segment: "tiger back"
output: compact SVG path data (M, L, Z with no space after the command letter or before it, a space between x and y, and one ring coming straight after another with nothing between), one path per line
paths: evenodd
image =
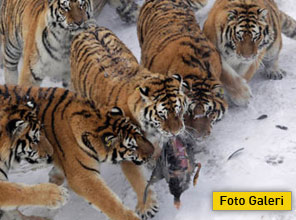
M164 136L171 136L180 133L183 129L183 114L186 107L186 100L182 90L182 78L178 75L174 75L169 77L156 73L152 73L138 64L137 60L128 48L109 30L103 27L93 27L77 35L73 41L71 49L71 77L73 88L80 94L94 101L97 106L110 106L115 105L121 107L132 120L140 125L147 135L158 136L157 133Z
M0 121L0 206L4 217L17 216L22 219L23 215L14 209L19 207L38 206L49 208L57 208L64 204L67 200L67 191L64 187L59 187L54 184L49 183L45 183L33 185L27 185L19 183L15 183L9 182L8 172L17 164L24 160L32 164L49 162L53 152L52 146L46 140L43 133L41 133L41 124L37 117L37 107L35 103L31 101L23 99L18 99L18 102L12 102L10 98L3 99L1 96ZM9 93L5 93L6 97L9 97Z
M66 87L70 77L69 51L72 37L79 32L93 23L92 16L92 0L2 0L0 18L0 38L2 50L4 69L5 82L9 84L36 85L40 85L44 78L47 76L56 81L62 81ZM23 58L23 62L19 76L17 68L21 55Z
M185 93L189 99L189 106L185 119L186 129L197 138L208 136L211 131L212 124L221 119L228 107L223 95L223 89L220 80L221 70L221 61L218 53L214 46L205 36L201 31L196 21L194 12L186 1L179 0L175 1L163 0L148 1L145 2L140 11L137 29L138 37L141 49L141 64L153 72L159 72L164 75L180 74L184 81Z
M279 10L274 0L217 0L212 8L204 25L204 31L207 37L215 44L221 55L222 59L223 73L221 79L232 102L237 105L244 106L248 105L250 99L252 94L247 82L250 81L258 69L260 65L263 67L262 74L269 79L282 79L285 75L285 71L280 69L278 65L278 59L280 51L282 47L282 41L281 32L292 38L296 39L295 35L296 21L285 13Z
M48 88L9 86L0 86L0 97L5 98L8 93L14 103L21 97L28 97L38 105L38 112L37 117L44 126L45 137L53 147L53 161L55 165L66 177L69 185L77 194L81 196L112 219L124 219L139 220L136 214L132 211L125 207L115 194L111 190L101 177L99 167L102 162L116 163L130 161L138 165L146 161L152 155L154 150L153 146L144 136L141 130L126 117L121 109L117 107L111 108L103 108L97 109L91 101L87 100L68 90L60 88Z

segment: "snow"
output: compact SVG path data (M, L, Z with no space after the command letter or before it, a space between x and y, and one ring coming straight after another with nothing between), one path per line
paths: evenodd
M210 137L203 143L199 144L200 148L196 157L198 161L202 163L202 167L196 188L192 186L181 196L182 206L180 210L176 210L173 205L173 199L164 180L153 185L157 193L161 211L153 219L158 220L296 220L296 211L295 198L292 203L292 211L258 211L254 212L248 211L212 211L212 191L294 191L296 184L296 169L295 165L296 151L296 79L294 50L296 52L296 41L284 37L282 50L279 63L282 68L287 71L287 76L282 80L277 81L264 79L260 74L256 75L250 84L254 96L247 108L231 107L222 121L216 124ZM57 220L80 220L107 219L102 213L92 207L80 197L71 191L70 202L60 209L53 211L37 208L22 209L25 213L43 216L49 216ZM107 4L98 19L98 23L107 27L114 31L122 41L126 43L138 59L141 57L136 32L136 24L128 25L122 22L113 9ZM125 205L132 209L136 206L136 196L121 172L120 167L104 164L101 169L103 177L115 193L119 195ZM51 169L49 167L36 170L18 170L11 172L10 179L17 182L36 183L48 181L47 172ZM277 0L279 7L296 19L296 6L293 0ZM209 0L209 4L197 14L198 21L203 22L214 0ZM245 148L231 159L227 160L230 155L240 148ZM62 85L46 81L42 86L60 86ZM264 113L269 117L262 120L255 120ZM289 130L280 130L276 125L286 126ZM0 70L0 83L4 83L3 74ZM150 173L146 171L148 177Z

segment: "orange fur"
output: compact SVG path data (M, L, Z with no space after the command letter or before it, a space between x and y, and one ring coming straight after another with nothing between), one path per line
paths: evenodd
M108 29L101 27L94 27L76 36L72 43L71 52L71 64L72 84L74 89L79 93L93 101L98 106L110 106L115 105L123 108L127 115L136 123L140 125L148 138L157 146L156 142L160 141L164 138L176 135L182 131L184 126L183 121L183 113L186 109L186 100L181 88L182 78L176 74L174 77L167 77L163 75L151 72L139 65L136 59L129 49ZM123 163L122 168L132 186L137 194L138 200L137 210L140 214L145 216L154 215L157 202L153 197L152 190L149 194L147 203L143 205L143 193L145 188L146 182L139 168L127 163Z
M5 210L3 215L9 218L25 219L29 218L14 210L19 207L34 206L41 206L49 208L58 208L66 202L67 196L67 190L54 184L47 183L32 185L26 185L19 183L8 182L8 172L14 165L14 164L23 160L27 160L32 163L39 163L48 159L53 153L53 149L42 133L40 139L39 136L41 125L37 119L36 106L32 101L24 101L19 99L15 102L10 99L5 100L0 98L1 103L0 114L0 199L0 209ZM15 211L6 211L8 210L13 210Z
M103 108L97 109L91 101L86 100L67 90L60 88L40 88L34 87L26 88L10 86L8 87L0 86L0 97L5 98L5 89L13 101L19 97L29 96L39 107L38 118L44 125L45 136L52 146L54 150L53 159L55 165L66 177L69 185L74 191L103 212L110 218L116 220L128 219L131 220L139 220L136 214L125 207L100 176L99 165L103 162L119 163L123 160L132 161L137 164L145 162L153 153L154 149L152 145L143 135L140 129L129 120L118 107L114 108Z
M141 48L141 63L152 72L159 72L165 75L180 74L183 78L185 86L185 93L189 99L189 106L187 114L185 116L186 129L198 138L210 135L212 124L218 120L220 120L226 111L228 106L223 97L223 89L220 81L221 69L221 63L219 55L214 46L204 35L201 31L195 19L194 12L186 1L179 0L175 1L163 0L148 1L142 6L138 21L138 37Z
M64 85L66 86L70 78L69 50L72 37L78 32L92 24L93 20L90 19L92 15L92 9L91 0L86 0L83 5L79 4L81 0L66 0L64 6L61 0L3 0L1 9L0 24L0 38L2 46L5 82L8 84L35 85L40 85L43 79L47 76L54 80L63 81ZM17 69L21 56L23 56L23 63L19 77Z
M286 72L278 68L278 59L280 51L282 47L282 41L281 32L284 32L287 36L296 38L294 33L296 26L296 21L278 9L276 3L272 0L217 0L212 8L204 25L204 31L207 37L215 44L221 55L222 59L223 72L221 79L231 100L238 105L247 105L251 96L251 91L247 83L250 81L258 69L261 64L264 68L263 73L267 78L274 79L282 79Z

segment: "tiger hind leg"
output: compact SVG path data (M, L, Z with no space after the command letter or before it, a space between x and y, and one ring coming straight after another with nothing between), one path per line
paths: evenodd
M128 23L135 23L137 20L139 13L139 5L134 1L136 0L109 0L109 4L113 7L116 8L117 13L118 13L122 20Z
M0 209L5 210L12 210L24 206L33 206L44 207L54 209L58 208L65 204L67 201L68 196L68 192L65 188L56 186L57 185L49 183L45 183L34 185L29 185L13 183L5 181L0 181Z
M140 167L136 165L131 162L124 161L122 162L121 163L121 167L124 174L130 183L135 192L136 192L137 196L138 203L136 207L136 211L141 218L143 220L154 217L155 215L158 211L158 201L157 201L155 193L150 189L149 188L147 199L145 203L143 198L147 182L144 177L141 170L141 167Z

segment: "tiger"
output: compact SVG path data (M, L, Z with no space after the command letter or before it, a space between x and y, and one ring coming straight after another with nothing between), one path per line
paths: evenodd
M92 25L96 22L92 18L92 0L2 0L0 15L0 37L4 68L5 83L9 84L32 85L40 85L46 76L56 81L62 81L64 87L68 87L68 82L70 78L70 69L69 56L71 40L75 34L87 27ZM19 77L17 68L21 56L23 56L23 61Z
M93 0L94 8L94 17L97 19L102 9L105 5L107 2L113 8L115 8L117 13L123 22L128 23L128 24L135 23L137 19L139 11L139 6L135 0Z
M108 29L104 27L92 27L87 30L77 35L73 40L71 48L71 76L72 88L81 95L91 100L97 105L111 106L116 105L122 108L131 119L135 123L139 125L145 133L146 137L154 144L156 154L152 155L154 159L160 152L159 141L182 133L184 129L183 115L187 108L187 101L182 89L182 78L176 74L170 77L148 71L147 69L138 64L138 61L132 53L118 37ZM143 194L146 185L146 181L140 171L134 171L139 168L131 165L122 164L122 169L137 194L138 200L136 210L143 219L154 216L157 210L152 207L157 207L157 200L153 198L155 194L150 191L147 202L143 204Z
M52 147L46 140L41 132L42 126L36 115L37 108L36 104L32 101L19 98L13 103L11 99L9 99L9 94L4 90L5 99L0 98L1 105L0 110L0 199L0 212L2 216L11 219L22 219L26 217L14 209L19 207L38 206L49 208L58 208L66 203L68 195L67 191L64 187L59 187L51 183L45 183L33 185L27 185L19 183L13 183L8 181L8 172L23 160L24 160L32 164L49 162L53 153Z
M104 6L107 2L111 5L110 6L116 9L116 11L122 20L127 23L135 23L137 20L139 13L140 6L139 5L135 0L93 0L94 4L94 17L98 19L100 12ZM207 4L208 0L186 0L186 1L194 10L198 10L202 8Z
M23 97L28 97L37 104L38 108L37 117L43 125L45 137L53 147L53 164L66 177L69 187L75 192L104 213L110 218L116 220L128 219L131 220L140 220L135 212L125 207L100 176L99 164L104 162L108 162L113 164L129 162L139 165L147 161L154 151L154 147L145 137L141 129L136 125L127 117L122 109L117 106L97 108L93 102L84 98L69 90L62 88L24 87L13 85L0 86L0 97L6 99L10 97L12 103Z
M205 37L196 21L194 12L188 1L180 0L171 1L169 0L147 0L141 8L137 25L137 30L138 38L141 49L141 64L149 70L155 72L170 76L177 73L183 76L184 92L188 98L188 110L185 115L185 120L186 130L191 137L197 140L203 140L210 135L214 123L222 119L228 108L228 104L224 97L224 90L220 78L222 70L220 56L214 45Z
M223 72L221 79L225 87L227 93L230 99L235 105L242 106L248 106L252 93L248 83L252 78L261 65L263 67L261 72L266 78L276 80L281 79L286 75L285 71L279 68L278 61L280 51L282 47L282 39L281 32L291 38L296 39L296 21L278 8L274 0L217 0L209 13L204 25L203 31L206 35L215 45L221 54Z

